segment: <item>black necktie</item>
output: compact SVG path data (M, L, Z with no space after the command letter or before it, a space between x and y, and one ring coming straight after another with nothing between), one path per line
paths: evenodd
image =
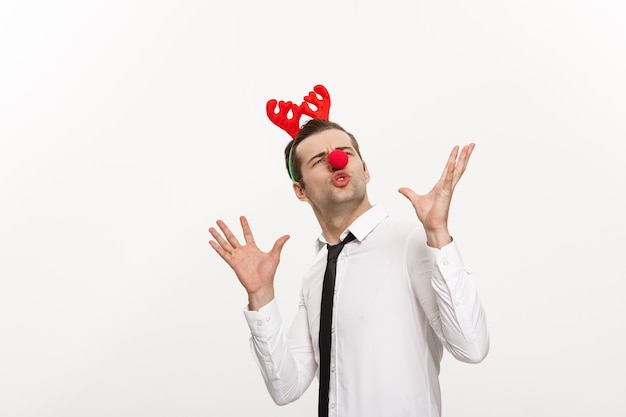
M329 390L330 370L331 345L332 337L331 333L333 314L333 304L337 259L345 244L355 239L353 234L349 233L343 241L336 245L327 245L328 250L327 263L324 278L322 291L320 321L319 341L320 361L319 395L318 400L318 417L328 417Z

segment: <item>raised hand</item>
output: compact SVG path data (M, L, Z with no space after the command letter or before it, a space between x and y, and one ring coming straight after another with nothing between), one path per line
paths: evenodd
M401 187L398 191L411 201L419 220L421 221L426 231L428 244L434 247L440 248L451 242L451 238L448 231L448 217L452 195L455 187L466 169L469 159L476 144L472 143L463 147L459 156L459 146L455 146L451 152L441 177L435 185L427 194L421 195L417 194L409 188Z
M234 271L241 283L247 291L249 298L249 310L257 310L274 298L274 288L273 283L276 270L280 261L280 254L285 243L289 238L288 234L277 239L269 253L263 252L256 245L246 217L241 216L240 221L244 236L245 244L242 245L223 221L218 220L217 224L224 236L213 227L208 230L215 240L210 240L209 244Z

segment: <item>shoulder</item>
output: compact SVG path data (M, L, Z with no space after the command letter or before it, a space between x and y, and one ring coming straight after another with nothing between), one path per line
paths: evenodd
M379 250L383 248L387 248L399 254L420 246L425 246L426 238L424 230L420 223L388 216L375 227L361 243L363 248L375 248Z
M373 234L401 240L413 239L417 239L421 236L425 237L425 233L422 225L416 221L411 221L404 219L400 219L390 216L388 216L385 220L381 222L377 228L373 232Z

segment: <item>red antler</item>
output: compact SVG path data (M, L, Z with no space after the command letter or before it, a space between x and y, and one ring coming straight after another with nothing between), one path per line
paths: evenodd
M326 88L322 85L316 85L313 90L308 95L304 97L304 101L301 106L304 107L304 114L305 114L313 118L328 120L329 115L330 103L330 96ZM314 112L309 105L304 103L309 103L314 105L317 108ZM315 93L322 97L318 99Z
M268 101L266 107L268 118L276 125L287 132L294 140L300 128L299 121L302 114L315 118L328 120L330 105L330 96L326 88L321 85L316 85L313 90L305 97L301 105L296 105L291 102L278 101L274 99ZM275 112L277 103L279 110L278 114ZM310 105L316 106L314 111ZM288 116L291 111L291 118ZM318 99L317 95L322 97Z
M295 105L291 102L286 102L282 101L278 102L279 112L275 114L275 111L277 100L272 99L267 102L266 109L269 119L276 125L285 131L294 139L300 128L299 122L302 112L302 107ZM289 118L289 112L291 111L293 117Z

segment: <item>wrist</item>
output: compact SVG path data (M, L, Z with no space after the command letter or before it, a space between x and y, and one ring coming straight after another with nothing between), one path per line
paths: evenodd
M436 249L440 249L452 242L452 238L446 228L442 230L426 230L427 245Z
M271 287L262 288L252 293L248 293L248 309L251 311L257 311L264 306L270 302L274 299L274 290L273 286Z

